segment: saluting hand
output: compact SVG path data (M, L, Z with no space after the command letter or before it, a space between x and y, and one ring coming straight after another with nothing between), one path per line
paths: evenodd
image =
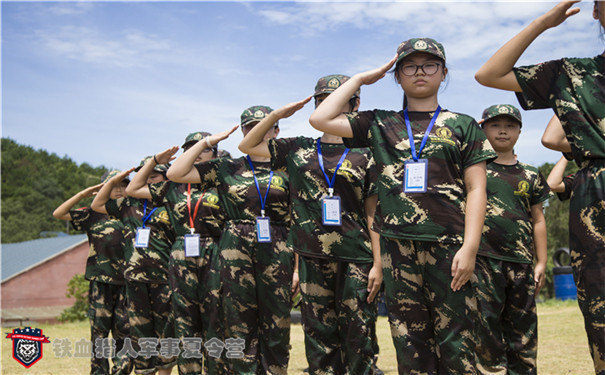
M216 145L217 144L221 141L227 138L240 127L237 125L230 129L210 136L208 140L212 145ZM203 138L200 142L205 142Z
M81 192L82 197L89 197L94 195L101 189L104 184L105 183L101 183L96 185L88 187Z
M179 148L178 146L174 146L162 152L155 155L155 160L160 164L166 164L175 159L176 158L172 156L178 152Z
M573 1L562 1L549 11L543 15L539 19L543 24L547 28L553 28L561 24L568 18L580 12L580 8L570 8L581 0L575 0Z
M136 168L137 167L134 167L127 170L121 172L115 176L111 178L110 182L111 181L114 183L118 183L120 182L129 176Z
M392 58L389 62L379 68L356 74L354 78L358 79L363 85L369 85L374 83L384 77L388 71L395 63L397 59L397 55Z
M276 115L277 116L281 119L290 117L291 116L302 108L311 100L312 96L310 96L298 102L296 102L290 103L274 111Z

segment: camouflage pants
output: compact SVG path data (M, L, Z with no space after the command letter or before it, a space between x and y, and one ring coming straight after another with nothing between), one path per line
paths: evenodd
M305 347L310 374L353 375L372 374L371 368L376 350L375 343L375 324L377 316L377 303L367 303L367 291L368 275L373 263L356 263L335 261L301 256L299 260L299 273L302 298L301 303L302 322L305 335Z
M103 339L108 337L110 332L116 343L116 348L115 353L119 352L122 348L125 338L129 335L130 327L126 310L126 298L124 285L117 285L94 281L90 281L89 286L89 309L88 314L91 327L91 340L93 344L93 356L91 360L91 375L104 375L109 374L116 375L129 374L132 372L133 364L131 358L126 355L112 358L113 366L110 371L108 359L104 358L97 358L95 355L95 341L98 339Z
M475 325L478 318L477 301L475 290L476 276L455 293L450 286L452 280L451 267L453 258L460 246L434 242L405 240L381 236L381 250L386 302L393 341L396 350L399 374L466 374L476 374L475 352Z
M478 255L476 263L476 274L478 278L477 293L481 322L479 326L477 341L478 353L478 371L483 374L506 374L515 375L536 374L537 338L537 318L535 298L535 284L532 264L508 262Z
M232 358L228 345L226 355L230 373L254 375L255 374L287 374L290 345L290 313L292 302L291 290L294 262L293 252L286 244L285 240L287 233L286 227L271 225L272 243L257 243L256 238L256 230L254 224L228 222L219 242L220 253L222 289L222 305L225 322L225 340L244 339L243 358Z
M174 316L175 334L181 341L185 338L201 338L203 343L216 336L221 341L223 338L220 329L220 301L219 297L220 279L218 260L218 251L216 240L212 238L200 238L200 257L186 257L182 237L174 243L172 248L169 268L172 290L172 311ZM205 366L204 372L211 374L225 374L226 370L220 359L212 357L205 353L205 361L200 358L191 358L182 351L177 360L179 375L201 374L203 366Z
M145 338L153 338L160 339L174 337L174 327L170 319L172 317L170 300L171 296L171 290L170 285L166 284L146 283L127 280L126 285L126 290L128 305L128 316L130 323L130 336L132 339L133 348L140 353L141 348L139 340ZM175 357L167 358L156 355L146 358L140 354L134 360L135 374L146 374L153 373L159 369L169 368L175 365Z
M578 303L584 317L590 352L593 359L596 374L605 375L605 161L599 160L591 163L578 171L574 180L570 205L570 249L575 280L578 292Z

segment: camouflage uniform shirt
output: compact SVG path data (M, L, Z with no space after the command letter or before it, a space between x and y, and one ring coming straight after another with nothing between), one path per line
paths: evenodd
M193 218L196 206L200 200L197 216L193 219L195 232L202 237L210 237L219 238L221 229L221 220L218 202L219 199L215 189L200 189L199 184L191 184L191 213L187 205L188 184L181 184L170 181L163 181L158 183L148 185L152 198L153 204L157 206L164 205L168 208L168 214L170 218L171 225L175 232L176 236L180 237L190 233L190 214Z
M86 266L85 277L88 280L120 285L124 284L125 259L124 252L123 225L121 221L103 214L94 211L88 207L70 211L72 227L76 230L86 232L88 239L90 248Z
M168 263L171 245L174 241L174 235L166 208L158 205L156 210L144 225L151 229L148 248L134 248L136 229L143 226L142 218L144 217L144 200L128 197L115 200L111 199L106 203L105 208L109 214L121 220L124 225L125 253L126 263L125 276L126 280L150 283L168 283ZM148 202L147 213L156 208Z
M588 159L605 159L605 104L605 57L599 56L592 58L566 58L529 66L518 67L514 68L516 79L524 92L516 94L524 110L552 108L560 120L571 148L574 159L580 166Z
M377 221L381 230L381 235L403 239L461 244L463 240L466 195L463 177L464 169L474 164L495 159L496 155L479 126L472 117L442 109L419 158L428 159L428 181L426 193L403 193L404 162L412 159L403 112L381 110L347 113L353 132L353 139L345 139L345 144L351 147L370 147L377 166L379 176L377 186L379 201L377 211L381 216ZM434 112L410 112L409 116L417 147L418 148Z
M245 157L234 159L215 159L195 165L200 175L202 189L216 188L219 199L219 205L225 213L227 220L254 224L256 219L261 213L261 205L259 195L254 180L253 173ZM270 218L271 225L286 225L289 221L289 199L288 176L284 170L275 170L265 207L266 216ZM253 162L261 193L264 197L269 179L270 169L270 162Z
M537 168L523 163L518 163L514 165L504 165L493 162L487 165L487 204L486 217L482 235L482 242L478 254L506 261L520 263L532 263L534 250L532 217L531 216L531 206L542 202L549 198L550 190L545 179Z
M322 221L322 198L328 196L328 184L319 166L316 139L304 137L272 139L268 143L271 154L271 164L274 169L286 168L290 179L290 198L292 206L292 220L287 244L301 255L326 258L335 258L339 260L357 262L372 262L373 258L366 218L364 201L368 197L376 194L376 167L369 150L363 148L351 149L337 173L334 186L334 195L341 197L342 226L323 226ZM332 178L336 166L346 148L343 144L321 143L324 166L329 178Z

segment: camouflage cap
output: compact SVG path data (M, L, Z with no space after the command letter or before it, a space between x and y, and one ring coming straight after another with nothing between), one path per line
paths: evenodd
M241 115L241 122L240 124L242 127L254 122L258 122L260 121L273 111L273 109L267 106L257 105L259 106L254 106L250 107L243 111ZM276 121L276 126L278 124Z
M324 94L329 94L333 92L345 82L351 78L349 76L338 74L332 74L320 78L315 86L314 97ZM353 98L360 98L360 89L358 89L353 96Z
M190 145L199 141L208 136L211 136L211 134L207 132L192 132L194 133L190 133L185 139L185 141L181 148L185 148Z
M413 53L418 52L423 52L431 54L445 61L446 59L445 55L445 51L443 45L433 39L429 38L412 38L400 44L397 50L397 63L407 56Z
M105 183L110 179L122 172L119 170L112 170L104 173L101 178L101 183ZM123 179L128 182L131 181L127 178Z
M165 164L156 164L156 165L153 170L155 172L160 173L165 175L170 165L169 163ZM148 161L154 157L153 155L149 156L148 156L141 160L139 166L135 168L135 172L138 172Z
M522 118L519 109L512 105L506 104L496 104L498 105L493 105L489 107L484 110L482 115L483 125L487 121L496 117L501 116L507 116L512 118L517 121L522 125Z

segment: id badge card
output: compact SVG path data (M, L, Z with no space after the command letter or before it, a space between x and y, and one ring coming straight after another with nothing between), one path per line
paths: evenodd
M200 235L198 234L186 234L184 237L185 252L185 256L188 257L198 257L200 254Z
M267 243L271 242L270 222L268 217L256 217L257 240L260 243Z
M424 193L427 191L428 169L428 159L420 159L417 161L413 161L413 160L405 162L404 179L404 193Z
M134 246L138 248L147 248L149 243L150 233L151 229L150 228L146 228L138 227L136 233L135 244Z
M322 221L323 225L332 226L340 226L341 224L342 213L341 210L341 200L339 196L335 196L331 197L326 197L322 199Z

